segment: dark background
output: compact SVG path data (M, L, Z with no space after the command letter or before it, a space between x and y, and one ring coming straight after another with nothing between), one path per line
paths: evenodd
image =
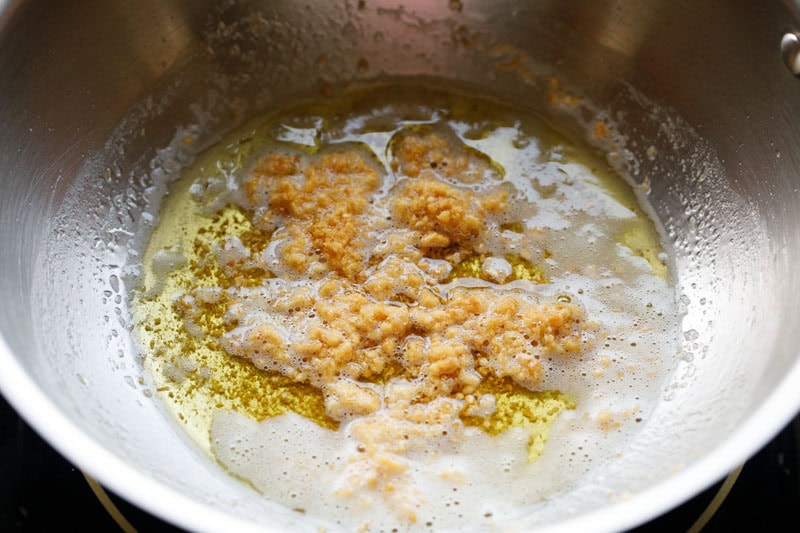
M0 532L40 532L97 529L101 531L119 531L120 527L109 515L90 488L81 472L64 459L39 437L9 406L0 395ZM778 531L800 531L800 416L747 463L725 501L704 530L712 532L769 530ZM686 531L701 515L720 487L719 483L682 506L635 530L639 533L662 531ZM127 520L137 529L144 532L176 532L180 530L162 522L111 494L112 499Z

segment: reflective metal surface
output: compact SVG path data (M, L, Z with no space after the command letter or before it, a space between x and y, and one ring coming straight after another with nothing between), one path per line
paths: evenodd
M159 185L192 158L188 149L173 141L189 130L205 145L247 117L292 95L315 93L344 80L415 75L453 79L548 113L579 131L592 114L612 119L621 134L610 148L610 162L636 182L650 182L652 207L675 246L685 317L685 342L661 406L602 482L627 498L558 497L550 507L513 525L622 529L645 521L706 488L753 453L787 423L800 407L800 274L796 267L800 258L800 83L786 63L794 52L785 35L800 31L797 6L787 2L642 1L432 2L348 2L236 1L228 2L81 2L8 1L0 4L0 290L0 388L11 403L65 455L115 491L164 518L193 530L297 526L297 515L248 494L194 450L150 397L126 329L125 293L132 236L148 228L140 216L147 202L158 201ZM546 104L550 77L595 105L575 117Z

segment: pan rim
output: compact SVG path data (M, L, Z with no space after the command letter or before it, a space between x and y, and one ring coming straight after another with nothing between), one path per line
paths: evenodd
M116 494L169 523L195 531L219 531L234 528L238 531L280 531L274 527L239 518L201 503L133 467L79 428L39 387L13 354L2 335L0 335L0 392L25 421L46 441L68 460ZM645 523L678 506L708 488L735 468L745 462L762 448L800 412L800 359L799 357L779 385L739 426L736 431L715 448L671 477L661 481L627 499L560 522L544 525L536 530L547 532L570 530L615 531L629 529Z

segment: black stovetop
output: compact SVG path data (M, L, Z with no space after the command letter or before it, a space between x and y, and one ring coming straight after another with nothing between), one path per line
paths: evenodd
M120 526L107 512L80 471L63 458L38 436L0 397L0 532L41 532L98 529L102 531L121 531ZM745 465L728 496L703 531L747 531L769 529L784 531L800 531L800 416ZM682 506L635 530L639 533L662 531L687 531L706 509L720 488L719 483ZM144 512L111 494L111 500L129 523L140 532L175 532L179 530Z

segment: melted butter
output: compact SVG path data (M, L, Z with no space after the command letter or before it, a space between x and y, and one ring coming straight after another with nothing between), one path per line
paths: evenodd
M268 373L258 369L248 362L228 355L211 336L220 336L227 328L223 319L227 307L224 297L212 304L204 304L199 320L204 337L193 336L187 329L180 309L174 302L176 296L188 290L200 287L228 287L234 285L255 285L272 274L259 270L240 270L235 278L228 277L215 259L212 244L228 237L239 236L244 244L263 250L269 239L255 230L246 214L239 207L229 206L211 217L203 215L188 192L193 180L187 179L176 184L171 191L171 198L162 211L162 220L153 235L144 259L147 287L152 286L160 275L164 277L162 291L152 298L138 296L133 307L136 312L137 335L149 352L144 359L145 368L155 379L159 396L198 444L208 451L208 433L214 411L221 409L237 410L258 421L289 412L298 413L326 428L335 429L339 423L326 416L322 396L318 389L305 384L297 383L281 375ZM153 256L163 249L182 249L187 260L183 266L167 273L156 273L152 267Z
M490 416L461 416L466 425L477 427L491 435L498 435L514 427L526 428L528 432L528 461L533 462L542 454L549 432L549 428L562 411L575 409L577 405L574 398L559 391L530 391L508 379L502 379L486 376L475 394L491 394L495 397L496 409Z
M212 337L218 337L231 328L223 321L228 304L224 292L218 301L200 304L202 311L195 321L204 333L201 339L187 331L180 306L175 302L176 295L200 287L242 287L255 286L274 275L266 270L242 268L241 264L230 264L236 275L228 276L215 257L213 245L235 235L252 251L262 252L269 244L269 237L253 227L250 214L236 206L230 205L211 217L200 215L187 191L192 182L179 183L173 190L173 201L166 206L163 215L166 219L155 231L144 263L152 265L152 257L160 250L174 248L187 250L184 264L166 274L162 291L156 297L139 299L135 306L139 311L139 335L156 357L146 357L147 366L158 379L158 390L180 420L195 434L207 434L214 410L231 409L244 413L258 421L293 411L327 428L336 429L339 423L326 415L322 395L317 388L293 381L279 374L257 369L248 362L229 356ZM534 460L541 454L549 427L561 411L575 408L575 401L559 391L531 391L505 380L489 378L480 385L477 394L495 394L497 401L497 411L489 417L462 416L463 422L495 435L512 427L530 428L529 460ZM527 280L539 283L547 282L542 269L514 253L505 257L513 268L510 280ZM448 281L462 277L487 278L481 273L482 257L474 256L455 265ZM390 363L372 382L383 384L402 373L402 367ZM151 267L147 269L147 279L152 285L158 275Z
M523 223L517 221L515 222L505 223L500 225L500 231L508 231L516 233L522 233L526 230Z
M647 261L652 269L654 274L663 279L667 279L667 267L663 259L660 257L663 252L661 248L658 244L658 236L656 230L651 226L638 224L633 225L618 238L620 243L630 249L633 254L637 256L642 257Z
M272 236L254 227L252 213L234 204L235 196L224 183L237 180L259 154L278 145L311 156L331 144L360 145L387 169L395 167L390 154L400 135L452 129L447 135L465 143L467 156L487 162L518 198L531 198L530 206L518 200L514 212L496 223L497 236L485 250L451 262L445 283L465 277L491 281L484 271L486 256L503 257L512 272L499 286L516 280L544 286L553 283L558 301L567 302L577 294L561 279L564 272L580 272L596 254L583 251L583 240L570 237L579 254L559 245L561 237L541 238L550 231L559 236L558 216L568 217L571 227L589 227L601 216L606 239L599 253L615 266L614 245L622 245L649 265L650 274L664 281L668 278L657 231L643 213L629 187L596 161L586 163L581 152L546 126L510 119L491 102L451 93L425 94L431 103L418 109L403 88L391 91L354 90L335 102L305 104L278 113L237 133L202 157L180 182L174 184L144 256L145 289L132 302L137 335L145 350L144 365L156 383L159 396L197 444L210 453L217 454L208 438L215 415L232 410L256 421L278 420L276 428L286 421L281 415L296 414L328 430L339 430L339 422L327 416L321 390L270 371L260 370L247 361L227 354L216 339L237 326L225 318L230 304L226 288L257 287L276 274L236 258L221 265L217 258L220 244L234 237L254 255L267 251ZM564 412L574 410L592 397L585 382L548 378L541 390L528 390L512 380L485 375L474 395L492 395L496 404L490 415L477 416L460 413L461 422L496 439L524 429L528 462L535 462L543 453L553 425ZM223 289L221 293L207 301L195 299L193 312L180 297L203 287ZM389 363L383 371L364 382L382 385L403 373L401 365ZM406 121L370 115L384 101L395 101L394 113L407 116ZM567 368L566 374L588 375L582 362L547 361L547 365ZM585 175L564 177L563 162L584 163ZM185 260L173 260L168 268L160 267L156 258L164 250ZM233 474L248 480L248 470L237 470L226 461ZM527 253L508 252L508 242ZM631 280L643 270L631 267ZM606 204L612 205L607 212L596 210ZM444 249L440 257L453 259ZM384 194L392 187L384 183Z
M538 284L547 283L547 278L543 269L517 254L507 254L503 257L511 267L511 272L502 283L506 283L519 280L530 281ZM448 283L457 279L466 278L474 278L481 279L485 281L492 281L491 277L487 275L484 269L484 265L485 257L478 255L474 255L455 264L446 280Z
M241 171L256 154L275 139L307 154L318 153L320 146L320 131L332 114L346 112L352 103L346 98L335 105L307 104L302 110L314 118L303 121L292 116L279 118L222 143L220 149L208 153L183 180L173 186L144 258L146 285L152 286L158 276L162 290L153 298L138 297L135 303L139 336L143 345L154 351L144 364L158 381L157 390L174 414L206 448L208 427L216 409L234 409L260 420L293 411L325 427L334 428L339 424L326 415L321 393L315 387L295 382L279 374L257 369L247 362L227 354L213 337L218 337L228 330L224 318L228 303L224 295L215 303L199 303L202 311L194 320L203 335L192 334L187 330L182 310L175 300L178 295L200 287L255 287L274 274L257 268L248 269L239 264L225 265L235 273L228 276L215 258L214 245L235 236L253 253L260 253L269 245L269 237L253 227L251 213L230 204L211 214L189 194L192 184L204 187L204 202L212 205L218 198L210 182L221 172L229 176ZM511 389L499 382L482 385L481 393L498 393L499 413L484 424L467 422L493 434L522 424L533 428L532 441L545 442L548 424L555 418L548 414L554 401L561 409L574 407L574 403L557 391L530 391L518 386ZM546 284L547 279L543 269L517 254L505 254L513 272L506 281L525 280ZM454 117L476 117L487 111L486 104L453 93L449 101ZM482 271L483 256L474 255L453 265L448 281L465 277L488 279ZM186 258L185 264L167 273L156 273L153 267L153 257L159 250L181 250ZM484 152L467 145L465 151L467 155L487 162L502 177L505 173L503 166ZM482 140L484 149L492 142L491 132L498 124L486 124L480 134L470 133L464 139ZM382 384L403 371L399 366L389 364L383 373L370 381ZM426 134L437 130L429 124L405 127L404 133ZM525 406L526 415L513 417L504 406ZM365 136L348 139L370 148L370 131ZM504 224L503 229L522 232L525 226L519 222ZM388 153L401 137L394 134L385 149ZM548 421L533 427L532 420Z

